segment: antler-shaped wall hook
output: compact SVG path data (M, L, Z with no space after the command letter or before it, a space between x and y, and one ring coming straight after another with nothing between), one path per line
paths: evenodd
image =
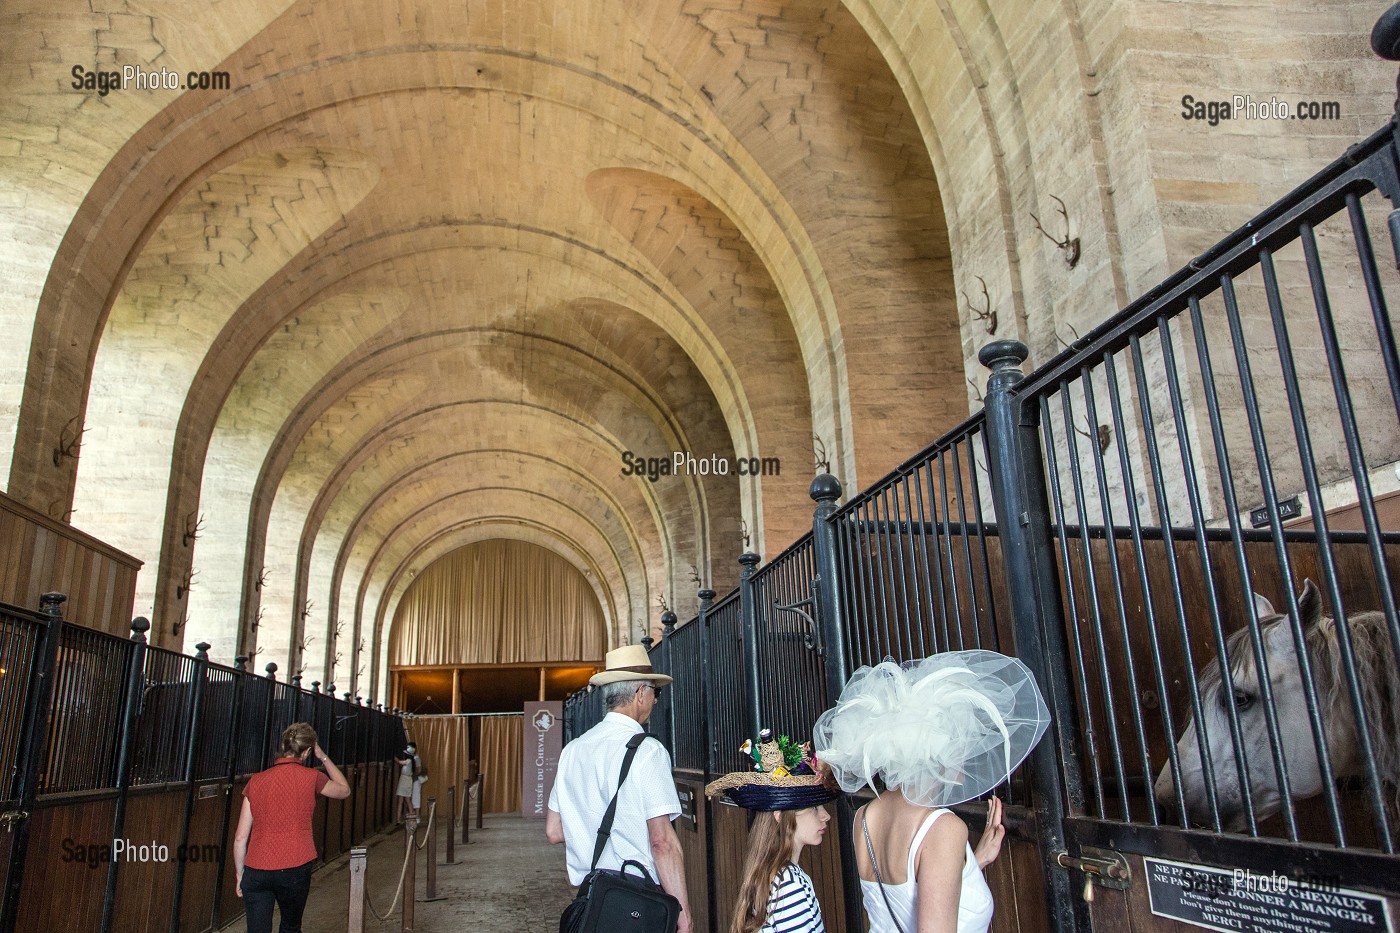
M1101 455L1106 452L1112 441L1112 432L1108 425L1100 424L1094 434L1087 430L1087 425L1083 428L1077 425L1073 426L1076 432L1096 443Z
M698 571L692 563L689 567L690 576L698 591L698 589L702 588L702 582Z
M201 513L193 512L186 516L185 525L185 531L183 537L183 543L187 547L195 540L199 538L204 526L204 517Z
M303 622L308 618L313 608L314 604L312 600L308 599L304 602L300 617Z
M665 594L657 594L657 602L662 612L667 612L670 608L664 595Z
M813 432L815 469L818 474L830 473L830 463L827 449L821 437Z
M70 520L72 515L75 510L68 506L65 506L65 500L62 496L50 502L46 510L49 517L59 521L66 521Z
M342 621L337 623L334 630L334 637L337 641L341 636L345 627L345 623Z
M255 590L260 592L267 583L270 572L265 566L260 569L254 584Z
M746 521L740 517L739 522L740 535L745 552L749 549L751 538Z
M257 631L264 618L265 608L259 608L255 616L250 625L251 631Z
M171 630L172 635L179 635L185 628L188 624L189 620L189 616L188 611L183 614L180 620L172 623Z
M198 573L196 569L191 568L186 570L182 578L182 582L176 586L176 596L177 600L182 599L189 593L192 588L194 580Z
M1063 348L1068 349L1072 346L1070 343L1065 341L1061 338L1056 330L1054 334L1056 340ZM1081 339L1077 330L1070 324L1066 322L1065 327L1069 329L1073 335L1076 343Z
M82 441L82 436L89 430L85 427L77 428L81 416L73 416L61 430L58 445L53 448L52 457L53 466L58 467L64 458L78 459Z
M984 279L980 276L974 276L979 282L983 293L984 307L980 310L975 307L971 298L964 292L962 297L967 301L969 312L974 320L985 321L987 334L994 335L998 325L997 313L991 307L989 293Z
M1058 210L1064 222L1065 230L1064 237L1059 239L1049 234L1043 227L1039 219L1034 213L1030 215L1035 223L1037 229L1059 249L1065 252L1065 258L1069 268L1073 269L1079 260L1081 253L1080 239L1070 235L1070 225L1065 205L1061 199L1053 195L1048 195L1058 204Z
M967 382L972 389L976 400L981 403L986 403L983 394L975 380L971 378L967 378Z

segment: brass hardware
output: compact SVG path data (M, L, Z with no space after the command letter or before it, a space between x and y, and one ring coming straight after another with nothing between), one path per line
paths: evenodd
M2 824L7 832L12 831L15 823L30 817L29 811L15 810L8 811L0 812L0 824Z
M1062 867L1082 872L1084 876L1083 898L1086 903L1093 902L1095 886L1122 891L1128 890L1132 877L1131 870L1124 856L1111 850L1082 845L1080 858L1072 856L1067 852L1060 852L1055 861Z

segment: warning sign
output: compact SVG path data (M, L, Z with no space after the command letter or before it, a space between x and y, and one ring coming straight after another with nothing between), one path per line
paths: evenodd
M1261 874L1242 869L1231 870L1144 857L1148 894L1152 913L1217 931L1258 931L1262 933L1394 933L1385 898L1339 887L1333 879L1319 877L1295 879L1279 874Z

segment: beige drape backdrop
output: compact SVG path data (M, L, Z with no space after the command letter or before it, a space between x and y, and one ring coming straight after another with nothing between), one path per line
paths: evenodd
M431 796L437 797L439 814L445 816L447 812L446 792L449 785L455 781L457 789L457 808L460 815L463 807L461 782L467 778L467 765L469 758L469 726L466 717L432 717L408 720L407 725L410 737L415 743L420 757L430 773L421 793L422 813L426 815L427 800Z
M412 719L407 724L410 737L415 742L421 759L430 772L422 791L422 804L426 809L428 797L436 796L440 815L445 817L447 810L446 789L455 779L459 796L470 756L470 731L474 728L479 736L479 766L483 772L484 813L519 813L520 800L523 714L482 716L437 716ZM460 797L457 804L460 815L463 805Z
M523 714L514 715L485 716L477 718L477 725L480 731L480 764L483 776L484 813L518 813L520 807Z
M573 565L550 550L521 541L495 539L471 544L442 557L420 573L406 591L395 613L389 663L396 665L440 665L599 660L607 650L603 610L591 585Z

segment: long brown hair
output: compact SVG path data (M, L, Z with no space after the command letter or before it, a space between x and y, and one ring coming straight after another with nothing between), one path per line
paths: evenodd
M744 877L730 926L730 933L756 933L766 922L772 884L781 870L790 863L797 810L777 811L778 818L774 820L768 811L758 813L748 836L748 851L744 868Z

